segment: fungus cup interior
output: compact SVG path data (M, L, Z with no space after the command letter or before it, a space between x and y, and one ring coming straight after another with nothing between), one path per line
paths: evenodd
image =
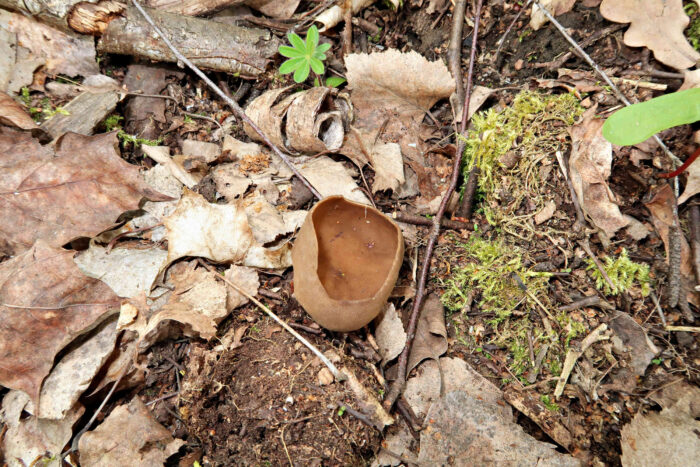
M379 290L389 274L397 251L399 239L396 226L383 216L370 208L348 202L342 199L338 199L323 204L314 211L313 218L318 245L318 276L330 298L337 300L361 300L373 297Z

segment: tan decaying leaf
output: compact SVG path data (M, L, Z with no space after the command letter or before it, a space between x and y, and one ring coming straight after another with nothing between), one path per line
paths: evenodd
M120 297L132 298L143 292L148 295L158 274L162 270L166 263L168 252L157 247L143 248L144 249L124 247L115 248L108 252L106 248L92 243L88 249L78 253L73 260L83 273L90 277L100 280L105 283Z
M138 168L122 160L116 150L118 143L115 132L91 137L68 133L55 142L55 155L35 142L26 134L5 128L0 130L0 151L5 157L0 183L0 217L14 221L5 223L0 229L0 238L5 240L17 254L31 247L39 238L58 248L77 237L91 237L114 226L115 222L123 212L138 209L142 197L163 200L170 199L150 189L140 177Z
M281 19L289 19L297 8L301 0L248 0L244 3L250 7L259 11L265 15Z
M90 331L119 309L119 299L106 284L83 275L72 260L74 252L51 247L41 241L22 254L0 264L0 314L3 324L0 328L0 384L6 387L25 391L37 403L41 385L53 366L56 355L76 338Z
M239 140L229 135L225 135L222 147L222 155L232 160L240 160L250 156L254 157L263 153L263 149L258 143L244 142Z
M480 398L485 402L494 405L505 420L513 416L511 406L506 404L501 391L492 383L482 376L462 359L456 358L443 357L438 360L427 360L419 366L415 376L407 381L404 395L417 417L424 417L432 404L440 398L440 394L445 394L457 390L462 391L471 396Z
M28 59L40 59L46 68L46 72L50 74L62 74L68 76L88 76L98 74L99 70L96 60L95 41L91 36L70 35L52 28L22 14L0 10L0 28L16 34L19 44L30 51L32 55Z
M116 320L112 320L103 325L85 341L67 351L51 371L42 385L38 409L35 414L40 418L60 420L65 416L78 400L81 395L90 385L94 377L113 351L117 336L116 329Z
M209 272L205 268L197 267L197 261L191 262L179 262L168 270L170 281L175 287L167 303L163 309L167 309L170 305L180 303L186 305L192 313L204 315L218 324L228 315L226 284L218 280Z
M420 119L440 99L448 98L455 88L455 82L447 68L442 61L431 62L414 51L403 53L393 49L382 52L370 54L351 54L346 57L347 77L352 93L352 100L361 119L362 113L373 112L381 114L384 118L389 115L395 118L407 118Z
M222 195L230 202L240 197L247 191L252 182L251 178L242 174L238 168L238 164L229 163L217 165L211 172L218 193Z
M314 19L324 25L320 29L321 32L333 27L342 21L346 12L344 6L346 2L343 2L338 5L333 6L325 10ZM352 0L352 9L353 15L375 2L377 0ZM400 7L400 0L390 0L395 9Z
M298 165L298 169L314 188L324 197L339 195L356 202L369 205L369 200L359 188L348 169L340 162L335 161L327 156L318 156Z
M603 137L602 132L603 119L595 119L596 107L592 107L584 115L581 122L568 129L572 139L572 152L570 158L570 173L572 184L583 210L587 214L594 225L599 228L610 238L614 235L616 231L628 224L628 220L623 216L608 185L607 180L611 174L612 158L612 145Z
M445 326L444 308L437 294L431 294L425 299L416 330L413 346L408 362L408 370L409 372L422 361L427 358L437 359L446 352L448 347L447 340L447 332Z
M541 5L549 11L554 17L568 12L573 8L576 0L541 0ZM538 30L549 21L538 5L534 4L532 8L530 25L533 30Z
M217 160L223 150L217 145L219 144L195 140L185 139L187 140L182 141L182 155L186 156L202 158L206 163L211 163Z
M142 147L145 154L152 159L167 168L173 176L184 185L190 188L194 187L198 182L198 179L193 175L187 171L170 157L170 148L166 146L153 146L143 145Z
M541 210L535 214L534 219L536 224L541 224L545 222L551 218L556 210L556 204L553 200L549 200Z
M637 413L632 421L622 428L621 441L622 455L621 459L622 465L631 466L635 465L644 466L661 465L682 466L691 464L700 458L700 444L696 435L700 430L700 410L697 404L700 399L700 389L684 382L669 385L667 391L671 392L661 403L663 409L659 412Z
M204 257L217 262L236 262L243 259L254 240L244 209L235 204L222 205L209 203L200 195L190 190L186 190L173 213L164 219L164 223L167 230L168 246L168 264L183 256L195 256Z
M580 461L569 455L558 453L552 444L539 441L529 435L509 417L504 416L498 405L482 400L481 395L470 395L463 391L458 390L447 393L431 406L427 413L428 427L421 431L419 463L429 465L536 465L579 466Z
M232 265L225 273L226 279L235 284L251 296L257 295L260 285L258 273L255 269L247 267ZM226 308L230 311L239 307L249 302L249 299L235 290L231 287L227 287L227 293Z
M683 193L678 197L678 204L682 204L695 195L700 192L700 164L696 161L691 164L686 170L688 177Z
M395 358L404 350L407 335L405 331L401 320L393 304L390 303L386 308L376 328L375 332L377 345L379 346L379 352L382 357L384 365Z
M371 207L349 201L339 196L324 198L311 210L297 236L292 254L294 270L294 293L299 302L318 324L328 329L338 331L352 331L360 328L376 317L383 308L395 284L403 258L404 247L402 233L398 226L382 213Z
M199 337L206 340L212 339L216 334L216 328L215 323L211 318L199 313L193 313L191 307L183 303L171 303L159 311L149 319L147 327L144 329L143 334L139 341L138 346L140 352L144 352L155 343L160 342L166 339L175 339L183 336L190 337Z
M660 351L648 337L643 327L638 324L629 314L622 312L617 312L610 322L610 327L615 333L612 339L613 345L623 352L628 352L630 361L629 365L637 376L644 376L647 367L653 359Z
M691 45L684 36L683 31L688 25L690 20L684 10L682 0L603 0L600 9L602 16L609 20L620 23L631 23L624 36L624 43L631 47L647 47L654 53L654 57L664 64L680 70L684 70L695 66L700 58L700 54Z
M339 370L348 377L346 384L352 392L360 407L361 413L369 414L369 418L378 429L382 430L387 426L392 425L394 421L390 414L388 414L372 392L368 391L366 387L359 381L353 371L345 367Z
M400 146L395 143L387 143L385 144L378 144L373 147L370 153L372 166L375 171L375 178L372 184L372 189L373 193L384 190L389 190L396 191L405 181L403 161Z
M260 244L268 244L293 231L300 226L306 215L306 211L289 211L281 212L259 193L255 193L241 201L247 215L249 224L256 242Z
M28 417L25 412L31 413L31 402L26 393L18 390L13 390L4 395L0 412L0 420L7 429L4 433L2 439L2 451L9 466L26 466L36 464L38 460L42 465L54 467L61 466L57 460L72 437L73 433L73 428L85 411L83 405L77 404L60 420L41 419L33 415Z
M0 90L0 124L11 126L25 130L37 129L38 127L32 119L26 112L22 106L15 101L7 94Z
M679 89L679 91L693 88L700 87L700 69L695 69L691 70L687 70L683 72L684 78L683 83Z
M134 397L129 404L116 407L102 423L95 429L84 434L79 440L80 459L81 465L88 467L92 466L115 465L164 465L166 459L177 451L185 442L181 440L173 438L168 430L155 420L146 406L138 397Z

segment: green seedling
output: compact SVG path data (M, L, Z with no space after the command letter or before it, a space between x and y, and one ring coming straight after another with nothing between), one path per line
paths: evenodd
M680 125L693 123L700 120L700 88L693 88L661 96L620 109L607 119L602 129L603 135L610 143L621 146L627 146L637 144L642 142L659 132Z
M280 46L278 51L283 56L289 58L280 66L279 73L286 74L294 73L293 78L296 83L302 83L307 79L311 70L318 75L322 75L325 70L323 62L326 58L325 53L330 47L329 43L319 44L319 33L317 28L314 24L307 32L306 41L294 33L289 33L288 38L291 46Z

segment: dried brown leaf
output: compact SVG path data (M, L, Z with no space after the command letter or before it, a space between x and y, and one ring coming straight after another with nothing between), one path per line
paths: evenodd
M684 70L695 66L700 59L700 55L690 44L683 34L684 29L688 26L690 20L684 10L682 0L603 0L600 9L602 16L609 20L620 23L631 23L624 36L624 43L631 47L647 47L654 53L654 57L664 64L680 70Z
M0 264L0 314L3 324L0 328L0 384L13 389L21 389L31 396L37 406L42 383L52 368L56 355L77 337L90 331L119 309L118 298L105 283L83 275L74 263L72 257L75 253L58 248L53 248L40 241L26 252Z
M652 359L661 351L651 342L643 328L630 316L626 313L620 312L615 314L614 318L610 322L610 328L616 333L612 338L613 344L619 352L628 352L631 369L635 372L637 376L643 376Z
M607 181L611 173L612 157L612 146L602 135L603 120L595 118L596 106L585 112L581 122L568 129L572 139L572 151L570 159L570 173L572 184L583 210L590 218L594 225L602 230L608 237L612 237L616 231L628 224L628 220L623 216L615 200L615 196L608 186Z
M453 391L446 394L429 409L427 416L427 426L421 433L419 463L429 465L526 465L549 466L578 466L581 462L570 456L558 453L553 445L539 441L524 432L522 428L511 420L503 417L498 405L480 400L479 396L473 396L461 391Z
M423 305L407 367L409 372L419 363L428 357L436 360L447 351L448 346L446 338L447 334L445 326L444 308L437 294L431 294L426 299Z
M22 14L0 10L0 28L16 34L19 43L25 48L30 50L31 55L25 59L39 59L45 66L46 72L50 74L62 74L68 76L88 76L98 74L99 70L97 64L94 38L76 34L70 35L52 28L40 22Z
M235 284L251 296L257 295L260 285L258 273L255 269L241 266L233 265L225 273L226 279ZM227 309L230 311L243 305L248 303L249 299L235 290L231 287L227 287Z
M164 465L167 458L176 452L185 443L181 440L173 438L168 430L157 422L143 402L136 396L129 404L116 407L102 423L95 429L84 434L79 440L80 459L81 465L88 467L92 466L121 465Z
M37 129L39 127L26 112L22 106L16 102L7 94L1 91L0 92L0 124L11 126L25 130Z
M39 464L54 467L60 465L55 461L51 464L49 459L57 459L72 436L74 426L86 410L78 403L60 420L41 419L35 416L27 416L27 412L31 412L31 402L25 392L17 390L13 390L4 395L0 412L0 420L7 428L2 437L2 451L8 464L12 466L26 466Z
M405 331L401 320L393 304L389 304L376 327L376 341L379 348L379 352L382 357L384 364L394 359L401 353L405 346L407 333Z
M664 401L664 407L661 412L637 413L633 420L622 428L621 446L622 450L622 465L629 466L653 466L657 465L682 466L694 463L693 459L700 459L700 446L697 435L700 431L700 411L697 404L700 399L700 391L697 387L686 384L674 384L669 387L671 393Z
M69 133L60 138L55 145L55 155L28 139L27 135L7 129L0 129L0 152L10 159L4 165L3 174L0 178L0 216L5 219L14 219L0 227L1 235L11 246L16 254L30 248L37 240L42 239L56 248L78 237L91 237L111 227L123 212L137 209L143 196L156 200L170 199L150 189L140 177L138 168L121 159L116 150L118 142L115 132L90 137Z

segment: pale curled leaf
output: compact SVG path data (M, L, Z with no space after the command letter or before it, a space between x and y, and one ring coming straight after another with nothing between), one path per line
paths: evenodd
M446 338L447 332L445 327L444 308L439 298L436 294L431 294L425 300L417 327L412 350L409 358L407 370L409 372L422 361L427 358L437 359L447 351L448 346Z
M603 120L595 118L596 107L592 107L584 115L581 122L568 129L572 139L572 153L570 157L570 174L572 184L584 212L590 217L591 221L609 237L613 236L617 230L627 225L629 221L623 216L607 183L611 172L612 158L612 146L602 135Z
M146 406L138 397L134 397L129 404L116 407L102 423L95 429L84 434L80 439L79 444L81 465L88 467L100 465L164 465L166 459L177 451L185 442L181 440L173 438L168 430L156 421Z
M391 361L399 355L405 347L406 337L407 336L400 318L393 304L389 304L376 328L376 341L379 348L379 352L382 357L384 363Z
M576 0L541 0L541 5L555 17L568 12L572 9ZM549 21L538 5L533 5L531 14L530 27L534 30L538 30Z

